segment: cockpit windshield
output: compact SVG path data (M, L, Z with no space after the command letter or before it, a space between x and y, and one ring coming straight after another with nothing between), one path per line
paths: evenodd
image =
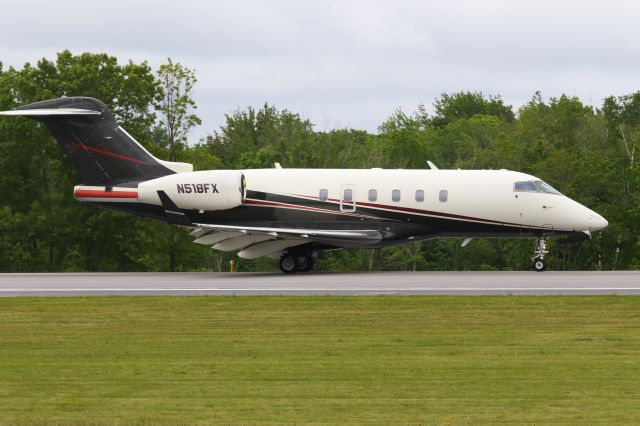
M514 182L514 191L519 192L540 192L552 194L559 194L561 193L550 185L543 181L525 181L521 182Z
M535 181L535 183L542 192L554 194L560 194L560 192L547 183L543 181Z
M539 188L533 183L535 182L526 181L524 182L516 182L514 185L514 190L517 192L525 191L529 191L538 192Z

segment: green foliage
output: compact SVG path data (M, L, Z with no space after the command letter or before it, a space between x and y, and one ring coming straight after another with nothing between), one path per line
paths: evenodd
M451 94L442 93L441 98L434 102L435 114L431 119L431 124L437 127L443 127L459 119L470 118L478 114L485 115L492 115L509 122L514 121L515 117L511 106L505 105L500 96L492 96L486 97L480 92L460 92Z
M195 144L186 144L187 133L201 120L194 113L196 106L190 95L196 81L195 72L169 59L155 74L146 62L121 64L110 55L63 51L52 61L41 59L36 65L26 64L20 69L0 67L0 109L5 110L27 103L65 95L94 96L104 101L131 134L157 157L193 163L196 170L217 169L271 168L276 161L287 167L332 168L425 168L429 159L441 168L506 168L530 173L545 179L567 195L603 214L611 224L591 241L578 244L553 244L549 259L553 269L621 269L640 266L640 197L636 147L640 141L640 92L605 99L601 111L582 104L579 99L566 96L544 100L539 92L516 113L498 97L475 92L443 93L435 102L432 116L422 104L411 114L396 109L380 126L377 134L351 129L315 131L313 123L294 112L268 104L230 112L222 126ZM276 270L276 263L269 259L246 261L193 244L184 230L151 220L81 205L73 200L71 188L79 181L64 155L44 128L28 120L0 120L0 271L150 270L228 270L228 261L234 258L240 271ZM527 269L534 240L476 240L462 249L459 239L445 239L377 250L346 250L325 253L316 266L320 270L436 270Z
M167 63L160 66L157 73L159 82L160 92L155 105L156 109L160 114L160 118L169 151L169 161L176 161L180 156L180 152L184 151L188 132L195 126L202 123L200 119L193 111L197 108L190 94L197 81L195 72L168 58Z
M0 120L0 271L76 271L143 270L158 271L171 269L190 270L209 265L214 257L210 251L195 247L186 233L161 223L80 204L73 199L72 190L79 180L67 159L44 127L27 120ZM156 117L152 106L161 93L160 84L146 62L119 64L116 58L103 54L84 53L78 56L64 50L54 62L43 59L34 66L26 63L22 69L10 68L0 74L0 110L8 110L26 103L62 96L84 95L99 98L112 110L123 127L144 145L153 151L161 150L161 145L153 143ZM208 166L216 160L202 156L200 163ZM169 253L176 253L172 262Z
M422 106L420 111L411 116L406 115L402 110L398 109L379 127L379 136L370 143L370 149L374 152L371 154L375 167L396 168L424 168L428 159L438 160L431 155L435 154L429 143L432 132L425 124Z
M205 140L206 143L217 157L221 159L224 168L266 168L273 167L274 162L279 162L286 166L294 164L298 167L310 167L315 153L309 149L314 135L312 125L308 120L301 119L299 115L285 110L280 111L275 107L266 103L258 111L251 107L245 111L237 110L230 114L226 115L226 123Z

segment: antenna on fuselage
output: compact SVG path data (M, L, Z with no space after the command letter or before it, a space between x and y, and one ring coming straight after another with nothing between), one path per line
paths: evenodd
M433 170L438 170L438 167L432 162L428 160L427 163L430 169Z

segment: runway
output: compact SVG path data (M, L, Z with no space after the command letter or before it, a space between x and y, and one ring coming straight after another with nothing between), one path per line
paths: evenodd
M0 274L0 297L15 296L80 296L103 295L365 295L386 294L409 295L431 294L452 295L545 295L562 294L595 295L600 294L619 295L640 294L640 272L632 271L613 272L383 272L361 273L319 273L286 275L278 273L91 273L31 274Z

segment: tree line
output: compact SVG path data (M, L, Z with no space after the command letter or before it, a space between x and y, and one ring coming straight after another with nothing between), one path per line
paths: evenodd
M379 127L377 134L355 129L315 130L314 124L297 113L268 104L229 111L224 124L193 144L187 144L187 134L200 120L190 94L197 81L194 71L170 60L154 71L147 62L122 64L107 54L84 53L76 55L64 50L53 60L43 59L19 68L0 66L0 110L8 110L32 102L64 96L84 95L102 99L126 130L159 158L193 163L195 170L273 167L276 161L284 167L333 168L425 168L429 159L440 168L489 169L505 168L534 174L607 218L610 225L587 242L564 244L551 240L550 268L590 270L634 269L640 267L640 202L637 190L639 179L635 150L640 137L640 92L607 98L595 108L567 95L545 100L539 92L516 111L499 97L476 92L444 93L434 101L432 113L422 104L410 113L397 108ZM73 200L72 187L79 182L73 168L46 129L27 119L2 119L0 129L0 272L72 271L226 271L234 253L221 253L193 243L187 231L153 220L84 205ZM325 254L315 266L320 270L510 270L529 269L534 239L476 239L463 248L459 239L439 239L397 247L372 250L342 250ZM250 261L235 258L239 270L276 270L276 262L266 258Z

